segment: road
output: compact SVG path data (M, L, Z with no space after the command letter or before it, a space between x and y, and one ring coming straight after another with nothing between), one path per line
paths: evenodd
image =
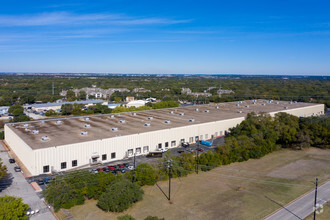
M39 213L35 214L29 218L32 220L55 220L55 218L43 201L37 196L37 194L30 184L28 183L21 172L14 172L14 168L17 164L9 164L9 156L0 142L0 157L2 160L4 165L6 165L8 172L7 178L0 180L0 196L10 195L11 196L21 197L24 203L28 204L32 211L39 210Z
M287 205L266 218L264 219L267 220L291 220L304 219L308 216L313 213L314 209L313 210L314 203L315 191L313 190L288 205ZM325 184L321 185L318 189L317 203L321 205L325 204L328 201L330 201L330 180L328 180Z

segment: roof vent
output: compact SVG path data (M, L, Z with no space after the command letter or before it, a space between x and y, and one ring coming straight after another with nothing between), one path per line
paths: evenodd
M284 109L288 109L287 105L286 107L285 105Z
M84 127L86 128L90 128L90 124L85 124Z
M118 131L118 128L116 127L112 127L112 131Z
M279 104L278 100L275 104Z
M210 110L205 110L205 113L208 113L209 111Z
M58 125L62 124L62 121L58 120L56 122L57 126Z
M253 101L253 104L257 104L257 103Z
M241 106L238 104L236 104L236 106Z
M152 120L154 118L150 116L149 118L148 116L148 120Z
M292 104L292 101L290 101L289 104Z
M136 116L136 113L134 112L133 111L132 116Z
M110 118L114 118L114 115L110 115Z
M124 124L122 123L125 123L125 120L121 119L120 122L120 123Z
M39 134L39 130L33 130L32 133L35 134Z
M244 106L247 108L249 108L249 105Z
M48 141L49 139L49 137L48 136L44 136L40 139L43 141Z
M166 124L170 124L170 120L166 120L165 122Z
M85 118L85 121L89 121L90 120L87 116L87 118Z
M242 111L238 111L237 113L242 113Z
M30 131L30 129L26 128L25 129L26 132Z
M196 107L195 111L199 111L198 107L197 109Z
M219 109L219 106L214 107L217 109Z
M239 104L240 102L240 104L244 102L240 101L238 101Z
M27 124L22 125L26 128L30 126Z
M183 113L179 113L180 116L183 116L185 114Z
M174 112L172 111L170 111L170 114L174 114Z
M145 123L144 126L150 127L150 123Z
M262 102L262 106L265 106L267 104L263 103Z
M194 119L189 119L189 122L194 122L196 120Z
M294 101L294 103L297 103L297 101Z
M83 136L87 135L89 133L86 131L82 131L80 134Z

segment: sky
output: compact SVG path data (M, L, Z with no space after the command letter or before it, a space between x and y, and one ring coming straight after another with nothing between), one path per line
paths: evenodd
M31 1L21 0L0 0L0 72L87 73L128 73L183 74L237 74L296 75L330 75L330 4L329 0L189 0L65 0L35 0Z

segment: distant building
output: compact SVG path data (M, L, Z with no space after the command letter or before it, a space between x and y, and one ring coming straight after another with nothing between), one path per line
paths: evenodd
M142 88L136 88L132 90L134 91L132 92L137 93L144 93L151 92L151 90L149 90Z
M191 89L187 88L182 88L181 90L181 94L185 94L192 95L196 97L200 96L204 96L209 97L213 95L210 93L202 92L204 93L192 92Z
M10 107L8 106L0 106L0 114L2 115L3 114L7 114Z
M86 92L86 99L89 99L90 96L94 96L96 98L100 98L107 99L115 92L130 92L130 90L126 88L111 88L107 89L95 88L84 88L80 89L73 89L73 93L74 92L76 97L80 96L79 95L79 92L83 91ZM62 96L66 96L67 94L67 90L61 90L63 91L59 94Z
M131 101L126 104L126 107L139 107L144 106L147 102L148 101L140 100L134 100L136 101Z
M132 96L127 96L126 98L126 102L130 102L135 100L136 99Z
M41 112L45 112L51 110L57 111L62 108L60 107L65 104L82 104L86 107L91 106L97 104L108 105L108 102L106 102L103 100L87 100L85 101L80 101L66 102L52 103L34 104L28 104L23 106L25 110L26 109L30 109L33 111Z

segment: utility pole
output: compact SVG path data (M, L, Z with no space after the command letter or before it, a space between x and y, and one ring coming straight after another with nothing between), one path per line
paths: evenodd
M196 172L195 170L196 174L198 174L199 164L198 155L199 157L199 152L200 151L196 150L197 154L196 163ZM199 147L199 142L198 144L198 149Z
M316 178L315 182L316 186L315 189L315 193L314 208L314 218L313 219L315 220L316 218L316 212L317 206L316 208L317 200L317 192L318 182L318 178Z
M132 184L135 180L135 175L136 161L136 153L134 153L134 158L133 162L134 160L133 164L134 162L133 167L134 167L133 171L133 175Z
M171 159L167 161L168 165L167 166L169 170L169 194L168 199L170 202L171 198L171 174L172 160Z

